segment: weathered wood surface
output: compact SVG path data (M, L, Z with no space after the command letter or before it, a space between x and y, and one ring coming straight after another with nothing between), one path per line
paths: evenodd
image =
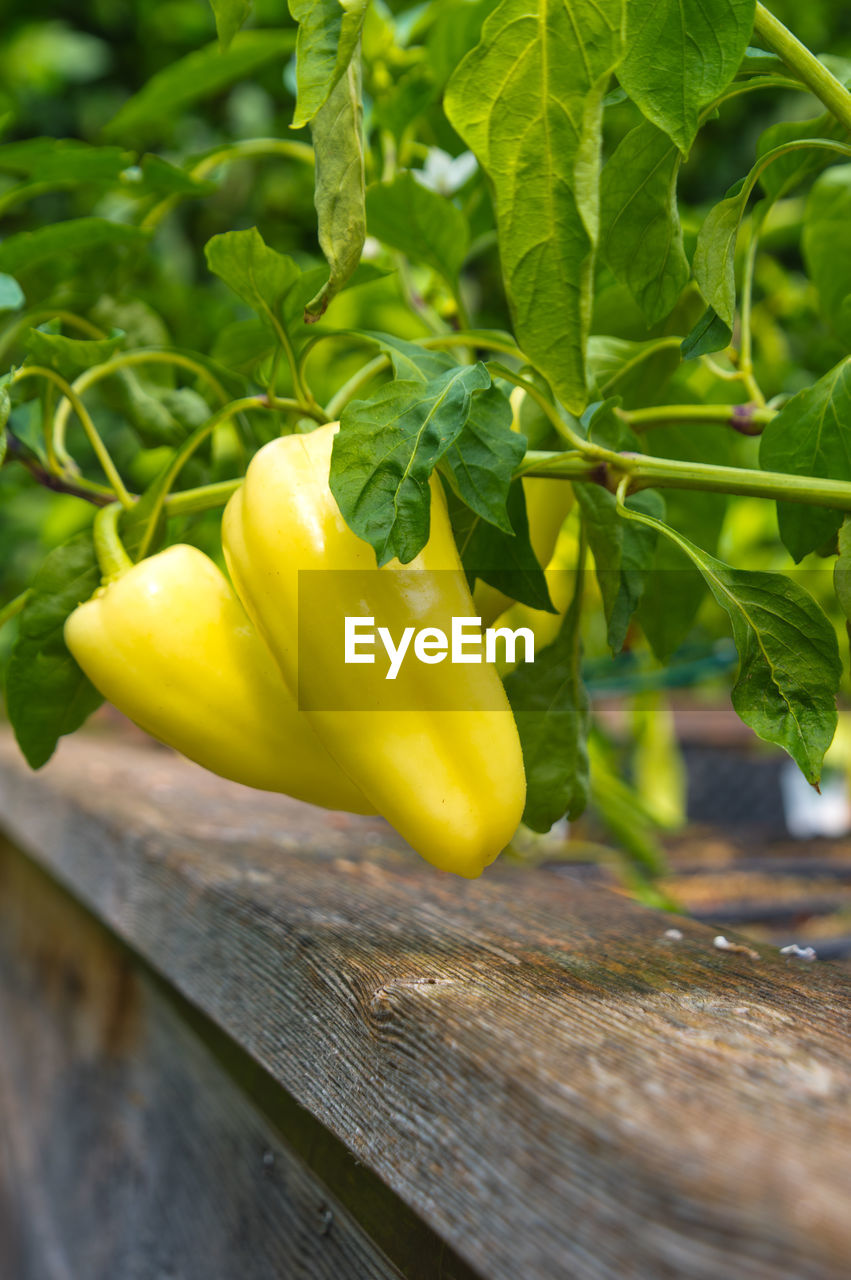
M257 1062L487 1280L762 1277L847 1278L851 1248L851 986L847 974L782 958L763 947L758 959L713 948L713 929L636 907L615 895L546 873L492 868L480 882L465 883L420 865L377 821L331 815L225 784L164 753L81 742L66 745L41 776L29 775L8 741L0 747L0 824Z
M399 1273L239 1090L138 964L69 897L9 846L0 845L0 1133L0 1274L7 1280L265 1280L284 1276L308 1280L398 1280Z

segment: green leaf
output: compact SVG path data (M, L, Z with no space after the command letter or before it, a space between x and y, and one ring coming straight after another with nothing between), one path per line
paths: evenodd
M527 795L523 821L535 831L545 832L566 813L571 820L580 816L587 804L589 793L589 768L587 742L590 719L589 699L580 672L581 648L580 632L581 592L577 590L555 641L536 655L534 664L521 664L505 679L506 690L514 712L522 747L527 781Z
M436 465L463 430L469 414L473 393L490 387L490 376L483 364L456 367L428 383L395 380L379 388L370 401L353 401L344 409L333 447L330 488L349 527L374 548L379 568L395 557L408 564L428 541L430 513L429 477Z
M453 286L456 282L469 246L469 228L465 216L450 200L423 187L409 171L398 175L392 182L373 184L366 192L367 225L369 233L385 244L400 251L413 260L425 263Z
M714 598L730 617L740 665L731 700L738 715L761 738L784 748L813 785L818 785L824 755L833 738L837 722L836 695L842 670L834 628L816 601L796 582L784 574L734 569L713 557L675 531L657 521L635 516L674 540L700 570Z
M8 237L0 243L0 272L20 273L51 259L65 259L69 256L93 250L101 250L109 246L138 246L148 240L150 234L138 227L97 217L84 217L44 226L29 232L21 232Z
M829 153L821 152L814 149L794 152L779 156L760 177L760 183L767 196L775 200L787 194L806 179L834 162ZM823 139L843 142L848 137L841 124L828 112L817 117L806 120L780 121L768 127L761 135L757 143L757 158L786 143L800 139ZM847 87L851 87L851 75L846 64L842 65L840 59L825 58L834 74Z
M275 348L275 342L266 323L258 318L234 322L218 332L212 351L213 358L229 368L249 375L259 363L271 355Z
M618 515L615 495L597 485L581 484L574 489L581 508L602 597L607 625L607 641L614 654L622 649L632 616L640 603L653 563L657 537L651 530L626 524ZM645 490L634 495L627 501L630 507L656 517L664 516L665 506L662 496L653 490Z
M851 357L848 357L812 386L803 390L789 400L765 428L760 443L760 464L763 469L794 474L851 481ZM825 545L835 538L843 519L841 512L826 508L778 502L778 525L782 541L796 561Z
M672 139L683 154L687 154L696 135L700 109L719 95L738 71L754 27L755 0L626 0L626 18L623 62L618 69L618 79L644 116Z
M585 348L589 331L598 215L598 178L603 96L621 51L622 0L546 0L532 9L522 0L504 0L484 24L481 42L466 56L449 82L444 105L451 124L475 154L490 179L496 214L502 269L518 340L529 360L548 378L560 400L574 413L582 410L586 402Z
M647 639L660 662L666 663L688 635L708 590L700 573L684 553L670 539L660 538L657 543L655 557L636 616ZM716 549L727 506L727 495L695 491L665 489L666 521L697 544L712 552ZM708 436L712 439L711 461L722 464L735 464L737 442L733 433L719 433L715 427L670 426L654 429L648 442L656 453L668 458L707 462Z
M19 310L25 304L25 296L20 286L13 276L6 274L0 274L0 314L11 311Z
M833 579L835 592L841 608L845 616L847 625L851 625L851 518L846 516L839 531L838 543L839 553L834 569Z
M732 328L719 317L712 307L708 307L681 345L681 353L684 361L697 359L704 355L724 350L729 346L732 336Z
M135 155L116 146L94 146L78 140L42 137L0 146L0 170L33 180L45 187L99 183L108 184L116 182L124 169L133 164Z
M705 300L720 322L732 331L736 309L735 252L739 227L750 195L750 186L746 184L736 195L726 198L713 207L700 228L693 263L694 276ZM721 331L709 319L703 337L711 335L714 341Z
M166 195L201 196L211 193L216 190L216 183L212 181L195 179L188 172L156 155L147 154L142 159L140 164L124 171L122 175L122 186L128 194L140 197L152 195L162 196Z
M52 368L62 375L66 380L71 381L85 371L106 361L124 345L126 335L120 332L108 338L96 340L73 339L37 328L29 330L26 340L26 348L34 363Z
M358 52L312 121L311 131L315 154L315 204L317 213L319 243L329 267L329 279L305 308L305 321L311 323L320 318L331 301L353 275L360 260L366 233L363 121L360 56Z
M657 340L637 342L606 335L591 335L588 346L588 365L592 384L600 395L618 395L628 407L646 405L658 399L667 382L680 365L681 357L679 348L669 341L663 345Z
M835 158L815 150L794 151L778 157L760 176L760 185L768 197L775 200L788 194L808 178L830 165ZM844 140L845 133L841 125L828 113L807 121L782 121L770 126L761 135L757 144L757 156L761 157L772 150L790 141L806 138Z
M734 570L701 552L701 569L714 596L730 616L741 664L732 696L733 705L741 719L763 739L781 746L791 755L812 785L819 782L824 754L833 739L837 721L836 694L841 673L835 630L815 600L797 583L782 574Z
M375 341L382 352L390 356L395 378L427 382L458 366L457 360L447 352L436 349L431 349L395 337L391 335L373 331L363 331L365 335Z
M141 377L131 368L117 370L107 384L102 384L104 398L111 407L124 416L146 447L178 446L191 429L210 416L209 405L191 388L174 389Z
M252 8L252 0L210 0L214 12L219 43L222 50L227 50L231 44L234 38L250 15Z
M845 349L851 349L851 235L851 165L831 167L815 182L807 203L802 243L804 257L809 274L819 293L821 312Z
M86 530L49 554L36 575L28 601L20 617L18 637L10 657L6 679L7 712L21 750L33 770L41 767L52 755L60 736L75 731L104 700L73 659L63 640L64 621L77 605L89 599L100 584L101 576L94 553L91 531Z
M513 533L507 533L484 520L454 494L448 483L444 484L454 536L470 587L479 579L511 598L534 609L555 613L545 575L531 544L524 488L521 481L515 480L510 487L506 506Z
M613 273L629 290L651 326L670 314L689 278L690 271L684 248L676 196L681 154L664 132L645 120L626 135L603 170L601 180L600 238L602 251Z
M507 396L495 385L473 395L465 426L443 455L439 465L462 500L477 514L509 535L514 533L506 505L513 476L525 453L526 440L512 429L512 409Z
M279 332L282 324L281 308L284 300L299 280L301 274L293 259L267 246L256 227L248 230L227 232L214 237L204 246L208 268L220 278L249 306L259 315L272 331Z
M299 23L297 47L297 102L292 128L300 128L312 121L348 70L359 41L369 0L289 0L289 8L292 18Z
M234 82L248 77L266 63L282 59L293 51L296 33L287 30L271 29L237 33L226 52L222 52L217 41L174 62L153 76L140 91L126 102L103 131L109 137L153 137L169 131L175 119L189 106L222 90Z

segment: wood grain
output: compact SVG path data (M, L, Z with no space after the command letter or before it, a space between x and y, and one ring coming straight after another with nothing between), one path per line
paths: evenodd
M7 845L0 845L0 1019L8 1032L0 1043L0 1129L4 1136L0 1190L0 1274L12 1280L252 1280L286 1276L306 1280L398 1280L399 1274L229 1078L148 976L87 914Z
M713 930L635 906L604 889L586 888L549 873L493 868L478 883L463 882L422 865L378 821L322 812L226 784L165 753L80 741L66 744L42 775L29 775L9 742L0 745L0 821L6 830L324 1125L480 1274L493 1280L646 1277L834 1278L847 1276L851 1245L850 981L827 965L803 965L762 947L758 959L713 948ZM673 923L683 932L679 941L665 936Z

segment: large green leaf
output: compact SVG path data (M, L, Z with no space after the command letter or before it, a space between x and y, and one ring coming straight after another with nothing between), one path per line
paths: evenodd
M105 362L125 344L125 334L119 333L104 339L72 339L59 334L47 332L35 327L29 331L26 338L26 348L34 363L52 368L71 381L86 370Z
M607 624L607 640L614 653L623 647L631 619L642 598L653 563L656 543L655 533L639 524L627 524L618 516L615 494L596 484L577 484L575 488L590 549L593 555ZM614 450L635 450L640 446L637 437L613 411L619 402L614 399L591 405L582 418L580 427L591 441ZM639 511L655 517L664 515L665 501L655 490L644 490L628 500Z
M786 574L737 570L712 557L673 529L634 511L629 518L649 526L673 539L702 573L713 596L730 617L740 665L731 700L738 715L761 738L786 750L812 784L818 785L825 752L833 739L837 722L836 695L842 669L834 627L812 596Z
M312 120L311 131L316 158L315 181L315 202L318 220L319 243L329 267L329 278L316 295L307 302L304 312L305 320L312 323L321 317L331 301L353 275L359 264L366 233L363 121L360 52L357 48L344 73Z
M426 382L457 366L458 361L447 352L418 345L380 332L366 331L366 336L375 341L383 353L389 355L396 379L408 379Z
M591 335L588 346L588 360L590 379L600 395L617 395L627 407L640 407L659 399L668 381L681 363L681 354L677 340L639 342L606 335Z
M545 575L531 544L524 488L520 479L510 485L506 506L511 526L511 533L506 532L485 520L458 498L446 483L445 488L455 541L471 588L478 578L512 599L536 609L554 612Z
M506 679L506 690L514 712L522 747L527 781L527 795L523 821L534 830L545 833L565 813L573 820L586 808L589 792L589 768L587 742L589 723L589 700L580 673L581 648L580 635L581 591L576 591L555 641L536 656L534 664L520 664Z
M102 579L94 553L91 532L86 530L51 552L35 576L30 596L20 617L18 637L10 658L6 678L6 708L20 748L31 767L37 770L53 755L59 736L75 731L104 700L79 667L64 644L63 631L66 618L78 604L89 599Z
M271 332L280 333L282 326L282 305L302 276L293 259L267 246L256 227L247 230L226 232L213 237L205 246L206 260L211 271L220 278L246 303L260 316Z
M671 137L683 154L687 154L697 132L699 111L722 91L738 71L754 27L755 0L626 0L625 53L617 74L621 84L648 120Z
M491 387L490 376L482 363L471 366L458 366L426 384L419 381L393 381L381 387L369 401L351 401L342 414L341 426L333 445L330 486L343 516L353 531L373 546L379 567L395 557L408 564L428 541L430 514L429 478L437 463L461 434L469 416L473 394Z
M297 47L297 101L293 123L293 128L300 128L313 120L347 70L358 45L369 0L289 0L289 12L299 24Z
M655 533L639 526L628 526L619 518L614 494L594 484L576 485L577 500L581 506L590 549L593 555L607 623L607 641L614 653L622 649L632 617L642 598L653 564L656 541ZM655 517L664 516L665 504L661 496L651 489L632 496L629 501L631 506Z
M585 349L589 330L599 202L599 155L603 96L621 51L622 0L546 0L532 8L523 0L504 0L484 24L480 43L465 57L449 83L444 104L451 123L474 152L490 179L496 213L502 269L519 343L530 360L547 376L559 398L571 412L582 411L586 402Z
M474 512L509 535L514 533L506 505L511 480L524 455L526 447L525 439L511 428L513 414L508 397L495 385L473 395L468 416L461 432L441 457L440 467L457 493Z
M690 271L684 248L676 196L681 153L662 130L645 120L626 135L603 170L601 181L601 248L615 277L627 286L652 326L670 313L689 278Z
M105 128L104 133L111 138L154 136L170 130L176 117L188 106L220 91L236 81L244 79L268 62L281 59L292 52L295 42L295 31L274 29L239 32L233 39L228 49L223 53L217 41L174 62L153 76L140 91L126 102Z
M847 357L811 387L804 389L787 402L765 429L760 442L760 464L765 470L851 481L851 357ZM835 537L842 522L842 513L829 508L778 502L778 522L781 538L795 560L830 543Z
M410 172L402 172L392 182L373 184L365 193L368 232L385 244L402 252L415 261L424 262L451 284L456 281L469 246L469 228L464 214L449 200L423 187Z
M86 217L54 223L28 232L20 232L8 237L0 243L0 272L19 273L51 259L65 259L70 255L103 249L109 246L139 245L148 239L148 233L137 227L97 217Z
M220 45L223 50L227 50L234 38L252 12L252 0L210 0L214 12Z
M0 145L0 171L35 180L41 185L49 186L90 183L111 183L117 181L122 171L134 162L135 154L114 146L94 146L78 140L41 137Z
M831 167L815 181L807 204L802 245L806 264L811 278L818 289L822 314L846 350L851 349L851 165Z

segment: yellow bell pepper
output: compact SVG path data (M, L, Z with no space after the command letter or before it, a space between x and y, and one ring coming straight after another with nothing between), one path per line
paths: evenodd
M408 567L393 561L377 570L373 550L346 526L328 485L335 423L306 434L284 437L267 444L252 460L243 485L229 501L223 520L223 546L234 586L325 746L373 804L421 855L438 867L474 878L497 856L514 834L525 804L525 776L516 726L500 681L492 666L406 661L393 681L375 665L346 666L342 659L344 618L369 617L397 638L406 627L450 629L451 618L476 615L461 567L439 481L431 480L431 531L427 546ZM313 582L310 607L303 611L297 632L300 571L303 590Z
M373 812L368 801L330 757L292 697L268 651L219 568L202 551L188 545L175 545L121 572L67 618L64 634L68 649L95 686L114 705L147 732L218 775L263 790L282 792L317 805L363 813Z

